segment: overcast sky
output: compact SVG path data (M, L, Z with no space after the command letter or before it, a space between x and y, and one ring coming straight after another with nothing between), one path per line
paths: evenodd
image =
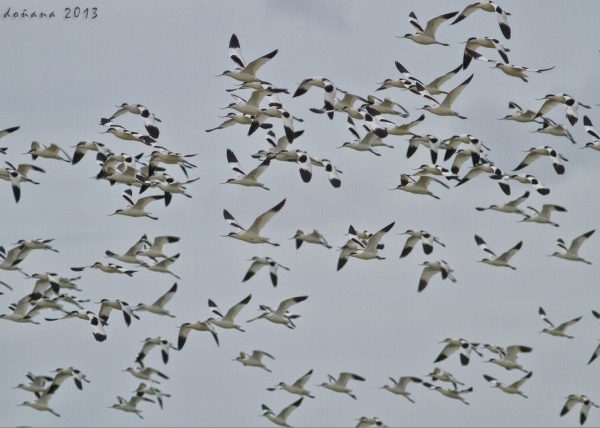
M58 144L69 152L79 140L99 140L115 152L149 153L148 147L103 134L98 122L123 102L145 104L161 119L159 144L179 153L194 154L190 178L201 177L188 187L193 199L175 196L169 208L155 202L147 207L159 220L108 215L126 205L120 195L124 187L93 179L98 169L92 153L75 166L42 158L34 162L47 172L33 176L41 185L23 185L21 201L15 205L8 182L0 190L3 229L0 244L6 248L19 239L48 238L61 253L32 252L20 266L27 274L52 272L75 277L69 268L106 260L103 251L123 252L141 236L178 235L182 241L164 248L168 254L182 254L171 269L180 276L178 292L168 306L176 319L144 313L127 329L117 313L111 316L105 343L95 342L85 321L44 322L26 325L2 321L1 425L90 426L270 426L260 415L262 402L277 412L298 398L283 391L265 391L280 381L290 383L310 369L315 371L307 386L317 398L305 400L287 421L297 426L346 426L362 415L377 416L389 425L434 426L569 426L578 423L578 407L561 419L558 414L568 393L585 394L600 404L599 363L586 364L597 344L600 326L590 309L599 309L600 240L596 233L580 250L592 266L549 257L559 236L567 241L598 226L598 152L579 149L589 140L581 121L569 127L561 105L547 115L568 126L578 145L563 138L531 133L538 125L501 121L510 100L535 111L546 93L567 92L593 109L579 109L600 127L597 34L592 22L600 13L598 2L503 1L513 33L510 41L503 38L494 15L478 11L457 25L441 25L437 38L451 46L424 46L394 37L414 31L406 16L414 10L423 25L432 17L464 8L468 2L399 1L205 2L26 2L19 9L55 11L55 19L0 19L2 63L0 129L19 125L22 129L0 141L8 150L1 162L24 163L32 140ZM221 122L235 80L215 76L235 66L227 55L230 35L236 32L247 62L277 48L280 52L260 70L260 77L292 92L303 78L325 75L340 88L367 97L386 78L397 78L396 60L426 82L460 65L465 41L470 36L495 36L508 48L512 64L555 70L529 76L529 84L476 61L443 86L448 90L476 74L453 106L468 120L430 115L413 131L443 138L470 132L490 147L489 159L506 172L514 168L531 146L550 145L567 158L565 175L556 175L548 159L540 159L522 172L537 175L552 191L543 197L527 186L512 182L512 196L505 196L494 181L482 175L458 188L431 187L441 199L389 190L399 183L400 175L431 161L425 149L406 159L407 137L388 136L380 157L336 147L352 138L341 112L331 120L308 110L322 105L322 90L314 88L300 98L280 97L286 109L305 121L294 125L306 133L292 145L331 161L343 171L341 188L335 190L317 167L310 183L301 182L296 165L273 162L261 179L271 190L219 184L234 176L226 162L226 148L232 148L246 171L258 164L249 155L266 146L264 130L247 137L243 125L206 133ZM122 369L133 366L143 338L160 335L175 342L179 324L209 318L208 297L225 310L252 292L252 301L239 315L240 322L258 315L258 304L274 305L290 296L310 296L292 309L301 316L294 331L259 319L244 332L219 330L220 348L206 332L192 332L182 352L173 352L166 366L154 350L145 362L170 376L157 387L172 395L163 408L142 402L143 419L110 408L118 395L128 398L140 382ZM390 377L429 374L447 336L506 346L520 343L535 349L518 360L534 375L522 388L529 400L489 388L483 373L509 384L522 376L475 358L463 368L455 355L438 365L472 388L468 407L418 385L410 385L415 404L381 389ZM133 304L153 301L175 283L170 275L140 270L131 278L86 269L78 282L83 299L119 298ZM25 373L43 374L67 365L77 367L92 381L81 392L67 380L49 403L62 418L17 405L33 395L12 387L26 381ZM352 260L339 272L334 268L349 225L373 232L395 220L395 226L384 238L383 260ZM473 209L515 198L530 189L526 205L559 204L569 211L552 215L560 227L518 222L519 216ZM285 197L286 205L263 230L280 248L219 237L232 230L222 217L224 207L244 226ZM426 229L446 243L427 257L419 247L400 261L405 229ZM477 263L484 255L472 238L480 234L497 254L523 240L523 247L511 261L517 271ZM273 288L265 271L242 283L251 256L271 256L292 270L280 272L278 288ZM422 262L442 258L454 268L455 285L435 275L423 293L416 293ZM15 288L0 296L1 312L31 290L34 283L17 272L1 271L0 278ZM342 371L355 372L367 381L349 383L359 400L315 386ZM583 315L583 319L569 330L574 340L538 334L545 325L536 312L541 305L556 324ZM240 351L265 350L277 358L267 362L272 374L231 361ZM417 118L425 100L396 88L376 94L393 98ZM297 229L321 231L334 248L305 244L297 251L291 238ZM64 7L97 7L97 19L64 19ZM143 132L139 117L123 115L118 124ZM600 410L591 409L588 425L598 425ZM184 179L178 167L168 167L173 176ZM283 131L280 121L271 120L279 137ZM17 3L2 2L0 15ZM498 58L492 51L479 49L484 56Z

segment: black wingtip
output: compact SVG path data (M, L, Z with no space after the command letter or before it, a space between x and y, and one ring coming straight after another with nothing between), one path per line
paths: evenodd
M511 29L508 25L504 23L500 23L499 25L502 33L507 40L511 38Z
M334 188L339 188L341 185L341 180L337 178L334 178L330 180L330 182Z
M304 169L299 169L300 175L303 182L307 183L311 181L312 176L312 172Z
M240 48L239 40L238 39L235 33L233 33L230 39L229 46L229 48Z

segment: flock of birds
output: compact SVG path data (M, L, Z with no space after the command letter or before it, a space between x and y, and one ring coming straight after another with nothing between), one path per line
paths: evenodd
M408 110L392 99L354 94L337 87L328 77L306 77L291 95L297 98L316 88L323 90L322 105L309 109L312 113L329 117L344 116L351 139L339 147L382 157L382 149L394 147L393 137L408 137L407 159L421 147L429 151L431 163L400 175L400 183L391 189L441 199L430 189L433 185L448 189L462 185L481 175L496 181L504 195L511 195L516 182L529 187L519 197L476 210L516 214L520 221L558 226L552 217L568 210L551 202L527 211L520 207L534 191L545 197L552 192L537 176L517 173L539 159L550 158L555 174L564 175L567 158L549 145L532 147L513 169L501 169L490 158L490 149L473 134L460 134L444 139L428 134L417 134L412 130L426 121L426 114L402 124L389 118L409 118ZM27 196L26 184L39 184L38 177L46 171L36 163L39 157L76 164L89 152L95 152L98 165L96 179L108 181L111 189L126 188L121 194L127 205L111 214L160 220L147 210L161 202L167 208L174 198L191 197L188 187L200 178L190 178L195 154L175 153L158 143L160 119L148 108L140 104L123 103L108 117L100 118L100 125L117 139L136 142L144 151L138 154L114 153L107 145L94 141L80 141L71 153L56 144L45 146L34 140L30 148L31 163L5 162L0 178L10 183L15 204ZM227 92L233 98L221 123L205 132L221 131L233 126L247 126L249 135L265 131L268 146L242 162L231 148L226 148L224 160L236 175L222 183L271 190L259 178L278 161L297 164L301 182L311 182L314 169L323 168L333 189L342 187L342 172L331 160L315 156L300 147L303 131L297 128L304 121L287 110L281 100L290 91L259 78L261 68L277 56L277 49L249 62L244 59L238 37L234 33L229 40L229 56L237 68L221 73L239 83ZM97 303L81 297L77 282L81 277L66 277L53 272L33 273L26 266L26 257L35 250L57 252L52 239L23 239L8 247L0 246L0 269L19 272L34 283L33 289L9 306L10 312L0 315L0 319L21 323L39 324L77 318L88 323L94 340L101 342L107 340L109 315L114 311L121 312L126 325L141 321L143 312L174 319L167 306L178 290L176 282L154 301L132 305L120 299L103 299ZM399 62L395 63L398 74L381 82L375 91L402 89L427 102L422 109L430 115L467 118L453 107L474 77L473 73L450 90L441 87L475 62L488 62L507 75L528 82L529 74L547 72L555 67L537 69L510 64L507 49L499 40L485 36L468 38L460 65L427 84L413 75ZM144 402L158 403L160 409L171 395L153 386L170 377L143 361L154 350L159 351L163 362L168 363L170 350L182 351L192 331L209 333L219 347L219 329L245 331L238 317L253 297L249 295L223 312L212 298L208 300L209 318L180 323L175 343L161 337L147 337L135 359L136 366L123 370L142 381L129 399L119 395L111 408L134 414L141 418ZM93 261L99 254L71 268L75 273L93 269L133 278L140 268L181 279L171 268L181 255L164 251L179 242L180 237L164 235L151 238L144 234L123 253L107 250L104 255L121 264ZM484 372L485 382L503 392L527 398L522 388L534 375L517 361L520 355L533 352L532 346L516 344L506 346L471 341L463 338L446 338L434 363L440 363L456 353L465 367L473 354L509 371L522 371L520 377L501 380ZM539 125L535 132L562 137L575 144L568 127L546 116L556 107L562 108L570 126L579 126L578 108L591 107L565 93L546 94L537 109L524 109L511 100L505 120ZM484 0L469 4L464 10L445 13L421 25L414 11L409 14L409 22L417 31L401 37L422 45L449 45L437 39L436 33L441 24L455 25L477 11L495 13L504 39L510 39L509 13L493 2ZM403 375L380 388L414 402L409 390L415 383L468 405L464 396L474 390L437 365L425 376ZM395 220L371 233L348 224L346 242L340 247L336 268L339 272L350 260L384 260L384 240L395 225ZM36 396L22 405L59 416L49 402L65 380L72 376L78 390L89 380L78 368L59 368L49 375L26 374L28 382L17 387ZM286 197L270 208L257 207L257 218L238 221L232 214L236 207L222 209L223 219L233 230L222 236L253 244L281 245L263 232L273 217L285 210ZM262 403L262 416L275 424L288 427L288 417L301 406L305 397L316 398L306 385L313 374L312 369L296 379L297 373L288 373L294 382L280 382L267 390L281 390L300 397L277 412ZM300 315L291 311L309 298L306 294L286 298L272 306L259 304L260 314L244 322L264 320L295 330ZM481 263L514 270L519 251L525 246L522 240L503 252L494 252L480 235L474 233L474 242L485 255ZM446 243L428 231L407 229L401 259L420 247L427 256ZM423 292L436 275L456 283L453 268L443 258L423 261L416 292ZM580 253L582 245L595 234L593 229L569 240L559 239L553 257L590 264ZM320 384L322 388L358 399L350 387L353 382L366 382L362 375L342 370L337 376L327 375L327 381ZM291 269L268 256L254 256L242 281L248 281L268 265L271 285L278 286L280 269ZM265 350L241 351L233 361L269 372L268 361L276 358ZM579 392L567 396L560 417L581 404L579 422L584 425L591 407L600 407L590 398ZM548 335L572 338L565 330L580 321L581 316L556 325L550 320L542 306L538 311ZM297 230L292 238L298 250L304 243L333 248L316 228L310 231ZM128 129L114 121L127 114L140 116L146 133ZM600 137L587 114L582 121L585 130L594 140L582 147L600 151ZM357 427L385 425L378 417L359 417ZM16 126L0 131L0 138L12 139L20 128ZM488 49L501 60L488 59L476 50ZM599 344L588 361L589 365L600 355ZM40 316L50 310L61 313L58 317ZM1 286L12 291L12 285L0 280ZM248 173L241 165L253 162ZM8 154L10 147L0 148L1 154ZM438 160L451 163L447 167L437 164Z

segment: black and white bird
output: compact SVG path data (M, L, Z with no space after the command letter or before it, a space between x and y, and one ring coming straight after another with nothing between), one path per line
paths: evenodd
M273 207L257 217L248 229L243 228L231 214L227 210L223 210L224 219L232 226L238 230L222 236L236 239L255 244L262 243L267 243L274 246L278 246L281 244L270 242L270 238L259 235L261 231L271 218L281 210L287 200L285 198Z
M587 133L593 137L593 141L587 143L581 148L590 148L597 151L600 151L600 135L593 126L592 122L588 116L584 116L583 121L584 127Z
M423 385L429 389L436 391L445 396L449 398L454 399L461 401L464 405L470 405L462 396L462 394L471 392L473 391L473 387L468 388L460 390L445 388L438 385L434 385L427 382L423 382Z
M440 241L438 237L431 235L429 232L422 230L419 231L410 229L400 235L409 235L404 245L403 249L401 253L400 258L406 257L411 252L415 245L420 241L422 245L424 253L427 255L432 253L434 244L435 242L445 248L445 244Z
M218 347L219 345L219 341L218 336L212 324L213 318L209 318L204 321L197 321L192 323L188 322L181 324L179 328L178 339L178 344L177 349L180 350L182 349L186 342L189 334L192 330L199 331L206 331L210 332Z
M336 87L332 81L325 77L319 76L304 79L297 88L292 97L297 97L304 94L312 87L318 87L324 89L324 105L323 109L330 119L333 119L334 115L335 107L334 108L336 93Z
M94 151L105 156L109 154L109 151L104 144L99 142L93 141L80 141L75 147L71 162L73 165L77 164L85 155L89 151Z
M543 156L547 156L551 158L555 172L560 175L564 174L565 170L564 163L563 165L562 161L569 161L565 157L549 146L536 146L538 147L533 147L526 151L527 155L523 159L512 171L517 171L526 167L535 161Z
M349 256L365 260L377 259L379 260L386 259L378 254L378 250L381 249L380 242L384 235L391 230L395 223L394 221L369 237L366 242L353 236L350 237L357 245L359 249L351 251L348 255Z
M302 396L301 398L289 405L284 408L276 415L267 405L264 404L260 405L263 412L261 416L266 417L270 421L277 425L285 427L289 427L291 426L287 423L287 419L291 413L301 405L303 398Z
M522 123L526 123L535 121L536 116L536 112L532 110L528 109L524 109L515 102L509 101L508 107L513 113L506 115L499 120L505 120L514 121Z
M567 138L572 144L577 144L573 136L567 128L562 124L560 124L548 118L543 118L543 122L541 127L531 132L540 133L550 135Z
M146 249L150 244L146 235L144 234L135 244L128 248L126 252L122 254L118 254L108 250L105 251L106 256L117 260L124 263L137 264L141 264L143 261L138 258L139 253Z
M494 204L490 205L487 207L476 207L475 210L481 211L492 210L505 213L511 213L520 214L526 216L525 212L518 206L523 203L530 195L529 191L526 191L524 194L517 198L500 205Z
M498 354L498 358L494 357L487 360L485 362L493 363L508 370L514 370L512 369L520 370L526 373L529 372L523 368L521 364L517 362L518 356L521 353L528 353L532 352L533 348L522 345L511 345L504 348L487 346L486 349L491 350L497 354Z
M173 318L176 316L172 315L169 310L164 307L173 297L177 291L177 282L171 288L157 299L157 300L150 304L139 303L134 309L134 311L145 311L159 315L164 315Z
M291 269L277 262L269 257L262 257L254 256L248 261L253 261L249 268L241 282L244 282L248 280L254 276L258 270L265 266L269 266L269 273L272 285L276 288L278 281L278 267L288 271Z
M268 157L248 173L245 173L241 168L237 158L232 150L227 149L227 157L228 163L232 170L238 174L236 178L229 179L224 183L237 184L250 187L259 187L270 191L264 184L258 181L259 176L266 170L270 163L270 158Z
M534 187L535 190L540 194L544 196L550 194L550 189L546 186L536 177L532 175L528 174L521 175L513 174L508 177L512 180L514 180L522 184L528 184Z
M458 113L452 109L452 105L464 89L471 81L474 75L473 74L467 78L467 79L450 91L448 93L442 101L443 102L432 105L426 105L421 108L433 114L441 116L453 116L458 117L462 119L466 119L466 117Z
M271 372L271 370L265 366L261 359L265 356L275 361L275 357L268 353L264 351L258 350L253 350L251 355L249 355L244 352L240 352L238 356L233 361L238 361L244 366L256 367L261 368L268 372Z
M473 51L480 47L492 49L495 49L501 57L505 63L509 63L507 52L511 49L506 48L500 43L498 39L487 37L471 37L465 42L465 50L463 54L463 61L462 68L466 70L469 65L471 61L472 57L468 52L468 50Z
M580 316L562 323L556 326L549 320L545 311L542 307L539 306L538 313L544 322L551 326L541 330L540 333L546 333L550 335L559 337L563 337L571 339L575 336L567 335L565 330L569 327L575 324L581 320L582 316Z
M152 386L147 385L147 384L143 382L139 384L139 385L135 392L137 396L151 395L156 397L157 402L162 410L163 408L163 398L170 398L172 394L165 393L158 389Z
M138 198L134 203L133 198L132 200L133 194L131 189L127 189L123 192L122 196L129 204L129 206L123 209L117 209L112 215L122 215L132 217L145 217L149 218L153 220L158 220L158 218L153 216L149 213L145 211L145 207L153 201L165 199L165 195L155 195Z
M235 318L244 307L251 301L252 295L250 294L238 303L229 308L225 315L222 314L219 309L215 302L211 299L208 300L208 306L212 313L218 317L211 320L211 324L212 324L224 329L235 329L239 331L244 332L244 330L235 322Z
M335 392L344 393L348 395L352 398L356 400L358 398L353 394L351 389L346 386L350 380L365 381L366 379L359 375L349 372L341 372L337 378L333 377L332 375L328 375L328 382L318 385Z
M566 246L565 241L561 238L557 239L557 245L562 249L566 251L563 253L555 252L549 256L553 256L572 261L579 261L583 262L587 264L593 264L580 256L579 257L578 251L582 244L590 237L594 234L595 230L591 230L573 239L569 247Z
M465 52L473 58L482 61L494 64L496 68L500 70L509 76L514 77L520 78L523 82L528 82L528 77L527 73L540 73L551 70L555 68L555 66L550 67L541 69L533 69L528 67L499 62L495 60L487 58L477 52L470 49L465 49Z
M131 277L137 271L133 270L125 270L122 266L118 265L112 263L104 264L100 262L96 262L91 265L80 267L71 267L71 270L74 271L79 272L89 268L93 269L97 269L103 272L108 273L113 273L124 274Z
M579 106L588 109L592 108L588 105L580 102L571 96L565 93L558 93L556 94L548 94L543 97L544 102L536 114L536 118L544 116L546 114L556 106L560 104L563 104L565 108L565 115L571 125L575 125L578 120L578 114L577 110Z
M268 391L274 391L278 389L284 390L290 393L308 397L311 398L316 398L310 394L310 391L305 388L307 382L313 374L313 370L311 369L291 384L288 384L284 382L280 382L273 387L267 388Z
M152 349L156 347L160 348L161 355L163 363L168 363L169 357L169 349L177 349L172 343L165 339L161 337L149 337L142 341L143 345L136 358L135 362L139 364L142 367L144 367L143 361Z
M458 11L447 13L444 14L431 19L427 22L425 28L422 27L415 13L411 11L409 14L409 23L418 31L413 34L406 34L403 36L396 36L400 38L406 38L416 43L424 45L438 44L444 46L449 46L449 44L440 42L436 39L436 32L440 25L458 14Z
M391 385L385 385L380 388L384 389L395 394L400 395L404 397L412 403L416 402L410 397L411 393L406 390L407 386L411 383L422 383L422 379L418 377L410 376L402 376L397 380L391 377L388 378L392 382Z
M478 344L474 343L462 338L446 338L440 342L445 344L443 349L440 352L434 361L435 364L446 359L457 351L460 351L459 356L461 365L465 366L469 364L471 352L474 352L480 356L482 355L477 349Z
M282 324L291 329L295 328L294 319L296 319L300 316L296 314L290 314L288 310L291 306L302 302L309 298L307 296L298 296L290 298L281 301L275 310L266 305L259 305L259 309L263 312L258 316L247 321L248 323L260 319L265 319L276 324Z
M139 317L134 313L132 309L128 303L122 300L116 299L107 299L105 298L97 303L101 305L98 311L98 315L103 325L107 325L110 313L113 310L121 311L126 325L131 326L132 318L139 319Z
M561 417L565 415L577 404L581 404L580 415L579 421L581 425L585 424L588 417L589 411L592 407L600 408L600 406L595 403L585 395L581 394L569 394L560 412Z
M71 159L69 155L60 147L57 144L53 143L47 146L43 145L36 141L32 141L30 150L25 154L31 154L33 161L39 157L64 161L70 163Z
M55 416L60 417L60 415L51 408L48 403L50 399L54 396L54 392L51 388L42 393L33 401L26 401L22 402L19 406L27 406L36 410L41 411L47 411Z
M511 35L511 29L508 24L507 15L511 15L504 10L497 4L490 0L481 0L470 4L464 8L456 18L450 25L458 23L476 11L481 10L486 12L495 13L497 17L499 26L502 33L506 39L510 39Z
M148 108L140 104L122 103L114 113L109 118L101 119L101 124L105 124L102 122L110 122L117 117L127 113L139 115L143 118L145 127L149 136L156 140L159 136L159 130L156 122L161 122Z
M139 265L149 270L155 272L163 273L167 273L173 276L178 279L181 279L178 275L169 270L169 266L175 262L179 258L180 254L179 253L169 257L165 258L151 265L143 262Z
M155 402L148 398L138 395L133 395L127 400L120 396L117 396L118 403L116 403L109 407L126 412L136 414L140 419L144 419L141 413L141 409L138 409L137 406L141 401Z
M143 380L148 381L155 383L159 383L161 382L153 378L155 375L164 379L169 379L169 376L168 376L162 372L151 367L144 367L138 366L140 367L127 367L123 372L129 372L131 375Z
M246 114L237 114L234 112L230 112L224 116L220 116L220 118L225 119L217 126L213 128L207 129L206 128L205 132L211 132L220 129L222 129L233 126L237 124L244 125L250 125L254 122L253 116ZM272 128L272 124L268 123L264 123L259 126L264 129L268 129Z
M514 394L519 395L525 398L529 398L519 389L527 380L531 378L533 372L529 372L518 380L510 384L505 384L499 381L493 377L489 375L485 374L483 376L485 380L489 382L491 386L500 390L508 394Z
M550 224L556 227L559 227L559 224L551 221L550 216L553 211L562 212L568 212L564 207L552 204L543 204L542 207L541 212L530 206L526 207L534 212L534 214L528 215L519 222L531 222L543 224Z
M227 76L242 82L259 82L263 83L264 82L255 75L258 69L268 62L277 54L278 50L276 49L267 54L260 57L248 63L243 58L239 41L236 34L232 34L229 43L229 55L236 65L235 70L226 70L220 75Z
M156 236L152 241L152 243L149 248L141 250L137 254L141 256L148 257L156 261L157 259L162 258L166 258L171 257L164 253L163 249L164 245L178 242L180 239L180 237L167 235L162 235L160 236Z
M427 286L429 281L435 274L440 273L443 279L449 278L451 282L456 283L456 278L451 274L454 272L447 262L443 260L437 260L435 261L426 261L419 266L424 266L419 281L418 288L417 292L422 292Z
M394 188L389 190L402 190L411 193L421 195L427 195L439 200L441 198L433 193L428 189L429 185L433 182L440 184L446 188L450 188L447 184L440 180L434 177L426 175L418 175L418 179L416 180L411 176L407 174L401 174L400 180L400 184Z
M311 233L306 233L302 230L298 229L295 234L291 239L295 240L296 249L299 249L304 242L321 245L328 249L332 248L325 238L319 231L315 229Z
M0 179L10 182L12 189L15 202L19 202L21 193L21 189L20 184L26 182L37 185L40 183L33 180L28 177L28 174L31 170L45 174L45 170L32 164L18 164L16 168L11 162L6 161L7 167L3 168L0 168Z
M453 374L438 367L434 367L434 368L430 373L424 376L430 377L433 381L446 382L451 383L456 390L459 385L464 386L464 383L459 381L455 378Z
M483 258L480 262L499 267L508 267L516 271L516 268L509 264L510 259L515 255L517 251L521 249L522 245L522 241L520 241L514 246L508 250L499 255L497 255L489 248L484 240L478 235L474 235L475 242L481 250L487 253L493 257L491 258Z

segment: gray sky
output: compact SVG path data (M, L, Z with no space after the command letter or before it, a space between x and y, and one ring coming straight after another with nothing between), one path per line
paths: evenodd
M120 187L91 179L98 167L90 154L75 166L45 159L35 161L46 170L39 186L23 185L21 201L15 205L8 183L1 193L4 225L0 244L6 247L19 239L52 238L60 254L33 252L21 265L29 273L49 271L71 276L69 268L104 260L104 250L124 251L142 235L177 235L183 239L166 250L182 255L171 269L181 276L179 291L168 306L178 318L168 319L144 312L128 329L116 315L107 328L107 342L95 343L85 322L70 320L33 326L2 322L4 376L0 380L1 425L250 426L271 424L259 416L262 402L277 412L298 397L264 389L281 381L290 383L311 368L315 371L308 385L317 399L307 399L287 420L294 426L347 426L363 415L375 415L390 425L444 426L575 425L579 408L561 419L558 415L568 393L583 393L600 402L599 363L586 364L597 343L599 324L589 311L598 307L599 236L593 236L580 250L593 266L548 258L560 236L567 241L598 226L597 169L600 155L580 148L589 140L580 121L570 129L578 144L556 137L530 133L537 125L501 121L510 100L535 110L546 93L565 92L594 107L600 101L596 83L599 57L592 20L600 11L598 2L503 1L514 36L503 41L494 15L478 11L456 26L441 25L437 37L451 46L422 46L395 36L414 31L406 17L413 10L423 24L432 17L465 7L467 2L394 1L214 2L79 2L80 8L97 6L99 17L92 21L62 19L63 2L27 2L19 7L56 10L55 20L0 19L0 47L3 57L1 128L20 125L20 131L0 141L9 150L3 160L21 164L32 140L69 147L81 140L99 140L116 152L141 153L147 147L102 134L98 121L122 102L143 103L162 119L159 143L176 152L197 153L191 175L201 179L188 187L193 199L175 197L168 209L156 202L149 209L159 220L106 216L124 205ZM318 157L330 158L343 172L341 189L331 188L322 169L316 169L311 183L301 182L295 165L273 162L261 179L272 191L218 184L233 176L225 157L226 148L233 149L246 171L257 164L249 155L266 146L263 130L247 138L245 126L204 133L220 123L234 80L216 75L234 67L227 53L229 38L235 31L247 61L278 48L279 54L259 71L261 77L293 92L302 78L324 75L341 88L366 97L383 79L397 76L396 59L425 82L450 70L462 62L462 42L470 36L498 37L508 49L511 63L537 68L557 67L523 82L476 61L444 86L450 90L474 72L475 77L453 106L469 120L429 115L414 132L442 137L471 132L492 149L489 156L497 166L509 172L532 146L551 145L569 159L564 176L557 176L546 158L526 168L552 189L545 197L532 192L526 205L560 204L569 210L553 217L561 226L517 223L518 216L475 211L473 207L505 202L529 189L515 182L509 199L483 175L455 190L432 186L442 200L387 190L399 184L399 175L430 161L423 148L406 160L406 137L388 137L395 149L380 149L382 157L336 148L351 138L342 113L331 120L307 110L322 105L322 91L313 88L301 98L281 97L285 108L306 121L295 126L306 133L293 144ZM192 332L183 351L173 353L166 367L154 352L145 362L171 376L158 387L172 395L163 409L142 402L143 418L106 408L135 389L139 381L121 370L133 365L144 337L159 335L176 341L177 325L209 317L207 298L213 298L224 310L250 293L254 296L239 320L255 317L259 303L273 306L289 296L310 296L293 310L301 315L294 331L261 320L247 326L246 333L219 330L220 348L206 333ZM391 377L428 374L446 336L502 345L521 344L535 348L519 360L534 375L522 388L529 400L491 389L482 376L485 372L508 384L522 375L475 359L463 368L455 355L439 365L473 388L469 407L413 384L414 404L380 389ZM172 276L141 270L130 279L88 269L79 282L83 299L119 298L132 304L153 301L174 283ZM343 245L348 226L375 231L395 220L396 225L384 239L383 261L352 260L336 273L337 251L306 244L298 251L289 239L297 229L319 229L333 246ZM12 387L24 381L28 371L40 374L71 365L81 369L92 382L79 392L69 380L50 402L61 418L16 405L32 396ZM244 225L285 197L288 203L263 231L282 247L261 246L219 237L231 230L221 215L225 207ZM407 229L426 229L448 244L426 257L419 248L399 261L405 238L396 234ZM512 259L517 271L475 263L484 256L472 238L477 232L499 253L523 240L523 249ZM273 288L263 270L245 284L241 281L252 256L271 256L292 270L280 273L279 287ZM425 292L416 294L421 262L440 258L447 260L455 271L456 285L434 276ZM344 370L364 375L366 382L351 384L358 400L314 386ZM556 323L582 315L582 321L572 328L573 340L538 334L544 326L536 311L541 304ZM15 288L0 298L4 308L32 289L34 283L15 272L2 271L0 278ZM270 373L231 361L240 352L262 349L274 355ZM381 93L401 103L416 119L424 102L413 94L391 89ZM140 117L123 117L120 124L142 131ZM548 116L566 125L563 108L557 107ZM600 124L595 108L579 111ZM587 424L596 425L600 413L593 408Z

